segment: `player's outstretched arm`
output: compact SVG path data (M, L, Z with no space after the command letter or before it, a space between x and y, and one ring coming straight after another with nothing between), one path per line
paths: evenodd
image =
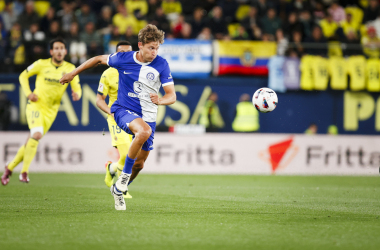
M107 65L107 61L108 55L101 55L99 56L93 57L88 60L79 66L71 72L66 74L60 79L60 83L63 85L72 81L74 77L82 72L87 69L95 67L101 64L102 65Z
M110 108L105 101L105 100L107 96L105 95L97 94L96 103L97 107L98 107L103 111L108 114L111 115Z
M159 98L157 94L151 93L150 96L152 102L158 105L168 105L173 104L176 100L176 95L175 91L174 84L169 85L163 87L165 94L162 98Z

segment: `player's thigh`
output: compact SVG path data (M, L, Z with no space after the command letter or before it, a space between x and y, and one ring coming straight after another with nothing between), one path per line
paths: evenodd
M129 147L132 139L132 135L128 134L118 126L114 120L108 119L107 121L111 137L112 145L112 146L116 147L120 145L127 145L128 149Z
M39 133L44 134L44 120L43 109L37 104L32 102L27 104L26 109L26 114L28 126L30 131L32 136L35 132L41 132Z
M50 129L52 125L56 118L58 111L59 110L53 109L46 109L42 111L44 124L43 126L44 130L44 134L46 134Z

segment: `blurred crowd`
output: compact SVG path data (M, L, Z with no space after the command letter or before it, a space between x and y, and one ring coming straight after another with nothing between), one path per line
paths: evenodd
M380 57L380 6L378 0L344 0L339 1L329 0L125 0L103 0L81 1L77 0L27 1L20 0L16 1L0 0L0 72L16 72L21 70L27 65L38 59L48 57L48 41L57 37L62 37L67 41L68 55L67 59L76 65L95 55L114 52L116 43L120 40L127 40L131 42L133 49L137 50L137 32L148 23L154 24L165 31L166 39L175 38L209 40L216 39L237 40L274 41L278 42L278 55L292 54L299 57L306 53L309 54L326 56L329 50L328 43L337 42L345 45L344 55L364 54L369 57Z

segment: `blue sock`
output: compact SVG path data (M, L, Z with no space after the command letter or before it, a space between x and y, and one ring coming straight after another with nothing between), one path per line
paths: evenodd
M128 154L125 161L124 169L123 167L123 173L131 174L132 172L132 168L134 164L136 159L133 159L129 158Z
M134 181L132 180L128 182L128 186L129 185Z

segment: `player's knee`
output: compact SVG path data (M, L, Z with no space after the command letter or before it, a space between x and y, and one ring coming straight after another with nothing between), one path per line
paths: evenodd
M30 131L31 135L31 139L32 138L36 140L40 140L43 136L43 127L35 127L37 128L32 128Z
M151 128L148 126L146 127L145 127L141 129L140 130L136 135L136 137L137 137L144 141L148 140L148 139L150 136L152 132Z

